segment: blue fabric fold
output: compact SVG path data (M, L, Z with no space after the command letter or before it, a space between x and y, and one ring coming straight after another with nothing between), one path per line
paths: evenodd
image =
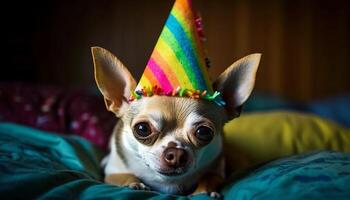
M83 138L71 136L64 136L38 130L19 125L6 123L0 123L0 194L3 199L156 199L193 199L197 200L210 199L207 195L203 194L189 197L164 194L152 191L137 191L124 187L119 187L103 183L103 176L99 164L102 155L100 151ZM222 192L225 199L344 199L350 198L350 154L335 152L318 152L310 154L294 156L274 161L254 170L247 175L226 185Z

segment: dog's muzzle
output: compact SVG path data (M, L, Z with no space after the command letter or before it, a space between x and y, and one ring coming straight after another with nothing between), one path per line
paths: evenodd
M167 145L169 146L164 149L162 156L161 154L161 170L158 172L164 175L171 176L173 176L180 175L186 172L189 165L191 159L190 158L189 154L185 149L177 147L174 145Z

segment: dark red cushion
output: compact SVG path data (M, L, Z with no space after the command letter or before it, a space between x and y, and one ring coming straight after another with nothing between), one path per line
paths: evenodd
M66 134L74 134L79 135L89 140L101 148L106 149L112 129L117 119L113 114L107 111L104 105L103 99L97 91L93 91L78 89L72 89L68 90L63 88L31 85L15 83L0 84L0 121L14 122L37 128L42 130L56 132Z

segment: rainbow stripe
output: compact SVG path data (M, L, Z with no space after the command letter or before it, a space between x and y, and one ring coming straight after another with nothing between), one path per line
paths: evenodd
M176 0L151 56L148 62L145 70L140 80L134 93L134 98L152 93L165 95L194 96L210 100L212 97L219 98L219 94L213 91L205 62L205 58L201 42L197 30L195 22L195 17L193 13L190 0Z

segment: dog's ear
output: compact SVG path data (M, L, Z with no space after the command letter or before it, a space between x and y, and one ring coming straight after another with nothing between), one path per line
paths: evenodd
M234 63L221 74L213 84L214 89L222 93L224 101L226 102L226 109L228 113L230 119L234 118L239 116L241 110L242 104L246 101L253 89L255 81L255 77L260 60L262 54L252 54L238 60Z
M127 100L130 96L131 92L136 88L136 83L134 79L130 73L124 65L113 54L106 50L102 48L98 47L93 47L91 48L94 66L95 79L98 87L104 97L106 106L108 110L113 112L119 117L121 116L125 107L128 103Z

